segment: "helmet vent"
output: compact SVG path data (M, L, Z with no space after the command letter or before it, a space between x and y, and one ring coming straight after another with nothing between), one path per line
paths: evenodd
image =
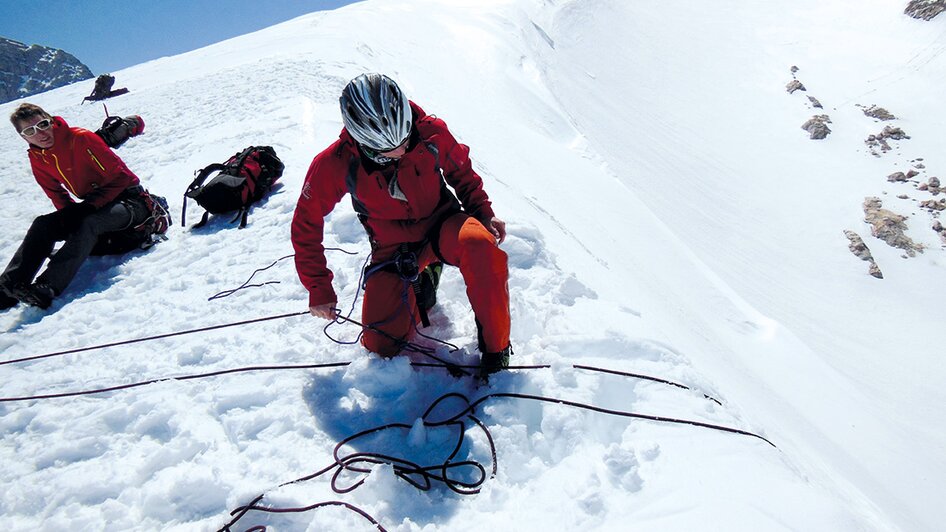
M352 79L342 92L340 100L343 121L347 131L357 143L373 149L385 149L402 144L409 136L413 126L413 118L409 101L393 80L381 74L367 73Z

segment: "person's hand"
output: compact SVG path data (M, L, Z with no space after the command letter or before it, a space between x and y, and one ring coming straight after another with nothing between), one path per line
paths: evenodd
M496 239L498 244L501 244L504 240L506 236L505 222L498 218L494 216L492 217L487 225L487 229L491 232Z
M338 313L336 308L337 302L333 301L328 303L309 307L310 314L315 317L322 318L328 320L334 320Z

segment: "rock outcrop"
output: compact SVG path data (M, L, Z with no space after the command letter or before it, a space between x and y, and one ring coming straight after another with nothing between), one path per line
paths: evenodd
M898 140L910 139L910 136L905 133L900 127L892 126L887 125L879 134L871 134L865 141L873 156L879 157L884 153L892 149L887 140Z
M828 115L823 114L814 116L804 123L801 127L809 133L811 139L820 140L826 138L831 131L827 124L832 122L831 121Z
M883 208L881 199L876 197L867 197L864 202L863 207L865 215L865 221L871 225L871 231L873 236L882 240L892 247L904 250L907 256L914 257L917 252L923 252L924 247L920 244L915 243L911 238L905 235L907 217Z
M879 120L884 121L895 120L897 117L891 113L885 108L874 105L863 109L863 113L867 116Z
M28 46L16 41L0 37L0 103L6 102L88 79L94 77L89 68L72 55L61 50L37 45Z
M869 263L868 273L872 276L879 279L883 279L883 275L879 267L876 263L869 249L860 236L852 230L845 230L844 233L849 241L849 248L852 253L859 258Z
M911 0L905 9L904 13L914 18L925 20L930 20L946 10L946 0Z

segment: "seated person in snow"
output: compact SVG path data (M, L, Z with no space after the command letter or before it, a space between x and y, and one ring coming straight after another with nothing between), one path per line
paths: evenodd
M124 230L140 223L149 216L148 207L141 197L139 180L97 134L81 128L70 128L62 117L53 117L40 107L29 103L22 103L10 116L11 123L29 146L28 154L35 179L56 208L54 212L36 217L19 248L0 277L0 309L9 308L20 302L45 309L64 291L103 233ZM52 258L43 273L34 278L58 241L66 242Z
M410 279L439 261L459 267L479 330L482 372L491 373L507 367L511 351L507 256L497 245L505 238L505 224L495 216L479 175L473 170L467 146L458 143L442 120L429 115L406 97L392 79L379 74L364 74L349 82L339 99L344 126L338 140L316 156L311 163L295 210L291 234L298 274L308 293L311 315L334 320L338 300L332 286L333 275L327 266L323 245L323 220L347 193L369 237L372 249L372 265L367 268L362 317L366 326L361 343L369 350L384 356L397 355L415 328L418 314L424 319L424 307L416 303L431 300Z

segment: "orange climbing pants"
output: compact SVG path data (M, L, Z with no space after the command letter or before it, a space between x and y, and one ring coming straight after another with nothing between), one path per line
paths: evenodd
M439 255L449 264L458 267L466 285L466 291L476 319L481 327L483 349L487 352L499 352L510 344L510 322L507 255L498 246L493 235L476 219L464 213L458 213L446 219L442 225L438 239ZM419 321L414 294L410 283L393 272L381 270L371 274L366 281L362 317L364 324L382 330L384 334L365 328L362 344L369 350L384 356L398 355L400 340L410 340ZM400 244L379 245L372 252L372 263L388 261L397 254ZM415 251L420 272L429 264L439 260L431 243Z

